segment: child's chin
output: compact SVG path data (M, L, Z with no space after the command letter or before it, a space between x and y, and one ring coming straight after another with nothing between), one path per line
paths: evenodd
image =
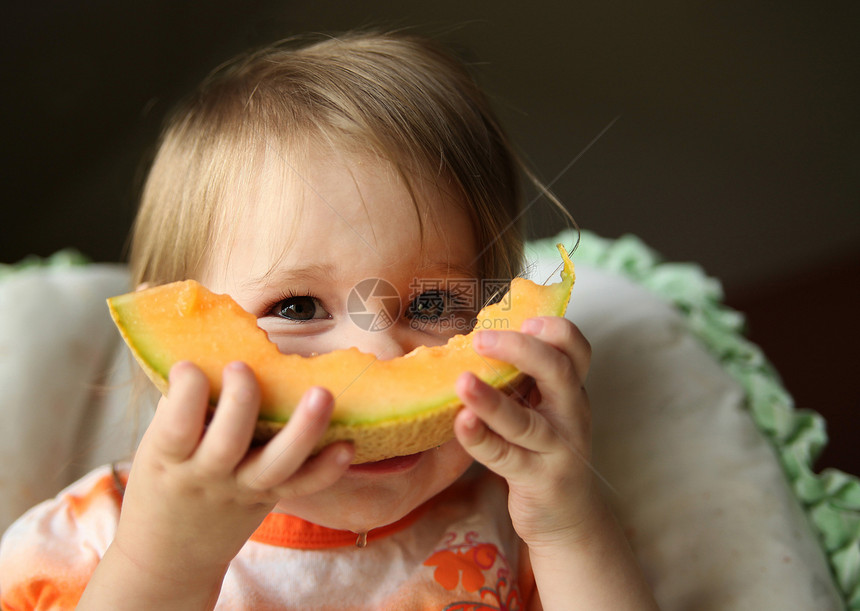
M352 465L341 478L331 486L309 496L281 501L276 510L294 515L325 527L356 532L371 530L399 520L450 486L467 470L472 460L455 439L437 448L414 454L368 463Z

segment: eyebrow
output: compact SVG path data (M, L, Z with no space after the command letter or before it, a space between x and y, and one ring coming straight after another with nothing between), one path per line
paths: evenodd
M245 286L252 288L258 288L266 284L274 284L278 285L312 281L318 281L321 279L331 279L335 273L335 267L330 264L313 264L296 268L282 269L273 269L259 276L250 278L243 283Z
M296 268L282 269L274 269L259 276L250 278L243 283L244 287L256 289L268 284L283 285L331 279L335 276L335 266L330 264L313 264ZM453 264L447 261L438 261L425 264L416 269L415 278L438 276L448 278L476 278L476 273L472 265L464 264Z

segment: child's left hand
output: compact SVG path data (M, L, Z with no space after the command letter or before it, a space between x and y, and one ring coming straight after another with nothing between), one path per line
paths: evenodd
M509 510L514 528L530 549L555 546L575 541L585 534L599 504L590 463L590 407L584 384L590 363L590 345L575 325L561 317L540 317L525 321L520 331L482 331L475 336L473 346L480 355L510 363L536 381L525 398L518 391L510 395L491 387L469 373L458 379L457 390L464 405L455 422L455 432L460 443L475 459L506 479L509 485Z
M506 331L480 332L472 343L478 354L510 363L536 381L526 399L517 392L510 396L485 384L471 374L462 374L456 389L465 406L455 419L455 433L462 446L477 460L506 479L509 487L508 507L514 529L527 547L527 559L535 578L536 592L529 609L658 609L648 586L619 524L600 493L590 458L590 405L583 385L590 365L591 347L575 325L561 317L544 317L525 320L520 332Z

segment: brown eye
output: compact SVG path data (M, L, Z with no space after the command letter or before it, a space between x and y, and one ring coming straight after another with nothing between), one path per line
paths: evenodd
M409 305L406 314L409 318L424 320L437 320L447 314L449 298L444 291L427 291L415 297Z
M441 290L432 290L421 293L413 299L407 308L406 316L416 321L433 322L448 317L472 313L467 299L462 295L454 292Z
M278 305L276 311L277 315L283 318L294 321L305 321L315 319L328 318L329 314L324 310L317 299L311 296L295 296L283 300Z

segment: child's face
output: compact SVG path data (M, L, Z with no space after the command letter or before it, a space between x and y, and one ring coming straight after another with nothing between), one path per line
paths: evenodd
M216 244L216 251L205 267L201 281L214 291L230 294L243 308L257 315L259 324L284 353L314 354L355 346L384 360L403 355L418 346L444 343L451 335L464 332L474 313L458 305L464 302L446 293L449 279L475 278L477 252L471 223L461 204L437 189L414 185L422 217L423 237L409 190L387 163L373 156L340 155L317 147L295 170L283 159L271 154L249 189L235 195L237 215L229 243ZM472 460L455 440L411 458L352 467L335 485L319 493L280 504L278 509L325 526L360 532L395 521L451 484L464 472ZM356 316L355 288L366 279L380 279L399 293L400 316L393 322L378 318L375 330L367 317ZM367 313L379 312L392 302L370 298L365 303ZM339 389L329 389L336 397Z

